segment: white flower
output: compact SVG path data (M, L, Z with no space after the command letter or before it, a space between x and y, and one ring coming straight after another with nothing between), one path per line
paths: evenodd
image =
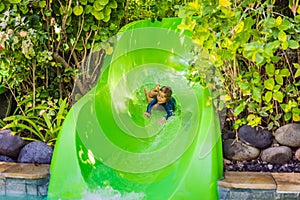
M1 28L4 29L6 28L7 24L6 22L1 22L0 25Z
M45 110L41 110L39 113L39 117L40 116L44 115L42 114L46 112Z

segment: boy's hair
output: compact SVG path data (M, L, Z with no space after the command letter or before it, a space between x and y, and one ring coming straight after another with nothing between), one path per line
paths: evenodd
M171 98L172 93L172 89L171 88L167 86L163 86L160 90L162 92L166 94L167 101L168 100Z

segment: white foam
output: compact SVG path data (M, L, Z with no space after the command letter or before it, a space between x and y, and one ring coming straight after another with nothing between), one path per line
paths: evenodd
M96 200L94 199L101 200L140 200L145 199L145 194L143 193L129 192L121 194L121 192L112 188L111 186L108 186L103 188L99 187L98 189L91 191L92 190L87 190L83 192L82 199L85 200Z

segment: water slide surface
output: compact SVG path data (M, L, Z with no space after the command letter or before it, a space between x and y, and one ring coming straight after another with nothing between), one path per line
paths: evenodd
M48 191L48 199L128 199L165 200L169 199L210 200L218 199L217 182L222 176L223 171L222 160L222 146L220 134L219 122L210 100L209 90L200 86L191 86L188 82L185 75L190 62L193 57L192 50L194 45L188 33L176 29L182 20L177 19L164 19L160 22L140 21L132 23L124 27L117 36L113 53L105 57L97 84L72 107L64 123L55 147L50 170L51 176ZM147 102L144 93L145 86L149 89L157 84L171 86L177 104L174 115L161 125L157 122L166 113L161 110L153 110L150 119L143 116L147 106Z

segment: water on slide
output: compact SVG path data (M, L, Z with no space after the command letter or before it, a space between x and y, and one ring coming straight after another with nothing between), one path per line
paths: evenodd
M170 199L209 200L218 199L217 180L221 178L223 170L222 161L222 152L219 123L212 105L209 101L210 93L208 89L200 86L190 86L185 76L189 62L193 57L191 50L194 45L188 34L175 29L181 20L177 19L165 19L161 22L139 21L128 25L121 30L117 37L113 53L105 57L101 70L98 83L72 107L64 123L56 144L50 170L51 174L50 183L48 191L48 199L128 199L165 200ZM160 118L165 115L165 111L153 110L150 119L143 116L147 106L147 102L144 93L145 86L149 89L157 83L171 87L177 103L175 112L164 124L157 123Z

